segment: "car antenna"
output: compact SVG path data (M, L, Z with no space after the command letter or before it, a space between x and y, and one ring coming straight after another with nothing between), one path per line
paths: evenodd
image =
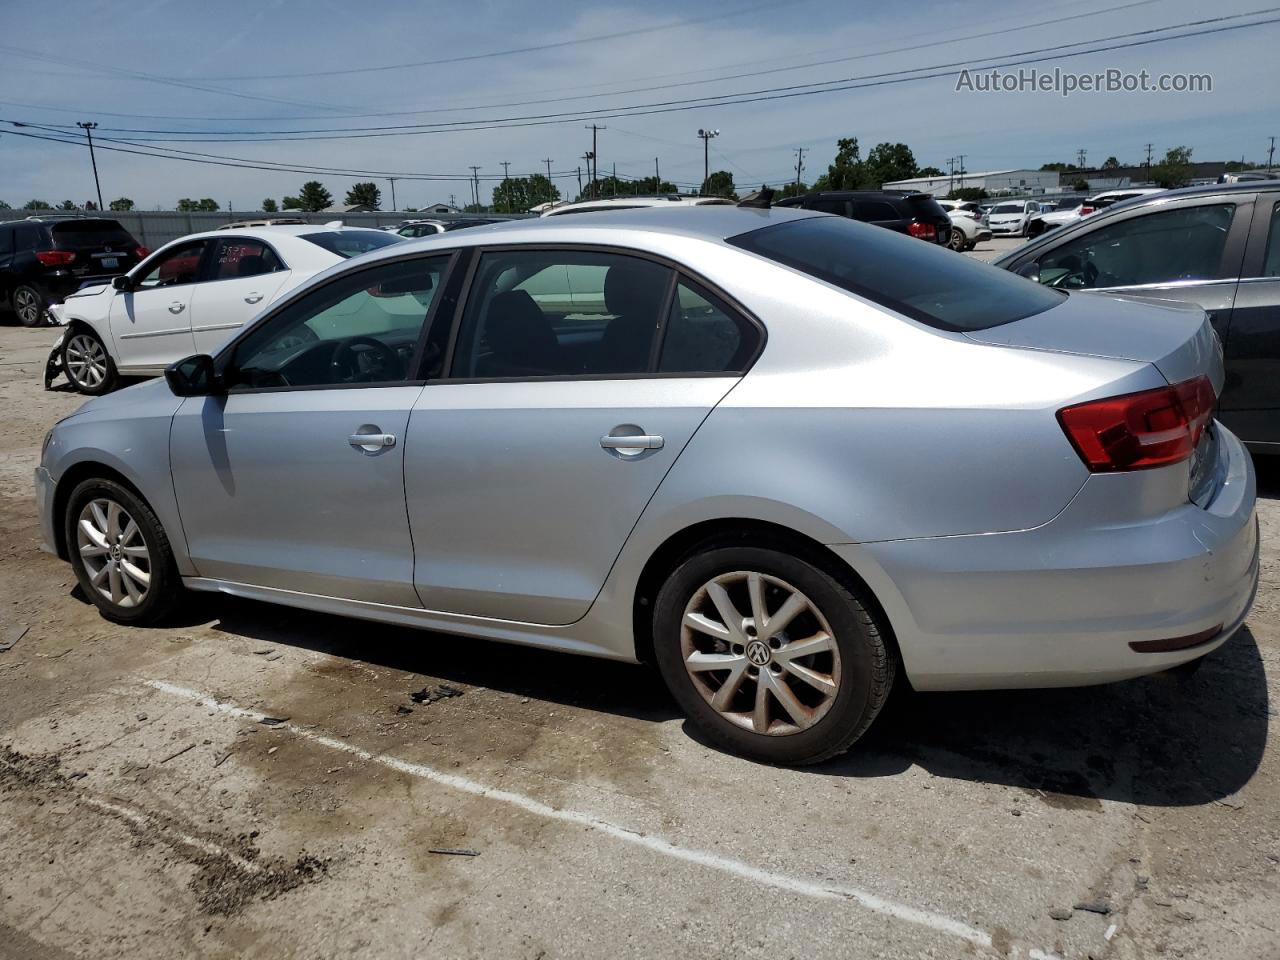
M762 186L760 190L749 194L736 204L741 207L767 209L771 208L775 190L766 186Z

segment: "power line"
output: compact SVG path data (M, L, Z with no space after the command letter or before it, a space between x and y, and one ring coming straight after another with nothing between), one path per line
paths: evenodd
M1042 61L1054 61L1101 52L1160 43L1276 23L1280 17L1162 36L1151 35L1191 27L1200 27L1280 11L1280 6L1253 11L1156 27L1110 37L1059 44L995 56L986 56L894 71L693 98L595 108L589 110L432 123L255 131L210 131L193 141L177 137L155 142L278 142L347 139L503 128L513 126L535 126L579 120L648 115L836 92L959 74L951 68L990 69ZM241 140L224 137L229 133L249 134L251 139ZM137 131L142 132L192 135L191 131ZM139 143L144 138L130 138Z
M616 96L700 84L707 84L858 60L1002 35L1087 17L1094 17L1164 0L1134 0L1128 3L1077 14L1037 21L1033 23L889 49L879 48L870 52L818 61L809 60L801 64L709 78L705 77L678 83L609 91L595 94L535 100L514 101L460 107L344 114L331 113L326 117L199 117L118 113L100 110L86 110L4 101L0 104L31 109L45 109L57 112L89 112L97 115L139 119L182 120L217 122L301 122L320 119L360 119L384 117L425 115L569 101L608 96ZM671 76L688 76L691 72L661 74L638 80L659 79ZM185 132L181 131L154 131L132 128L116 128L118 132ZM721 68L751 65L755 60L725 65ZM340 108L320 107L331 111Z

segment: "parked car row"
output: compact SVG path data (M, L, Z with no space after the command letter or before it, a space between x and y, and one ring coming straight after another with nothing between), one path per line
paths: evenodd
M114 345L174 335L190 355L168 367L164 378L90 400L49 432L35 477L46 548L70 562L82 592L112 621L145 625L165 616L188 590L218 592L330 613L658 666L675 699L709 741L763 762L813 763L849 748L880 713L900 671L917 690L1068 686L1129 678L1186 663L1223 645L1245 619L1260 575L1252 464L1238 439L1212 418L1224 381L1222 354L1204 310L1075 292L1127 265L1150 270L1144 228L1059 251L1084 229L1124 226L1134 211L1123 207L1030 246L1042 285L946 250L951 224L935 201L900 195L874 222L901 222L901 231L854 222L853 205L869 198L818 196L843 206L839 217L803 207L672 206L535 219L399 242L386 233L278 227L192 237L147 259L114 286L67 300L68 311L92 302ZM1156 231L1180 278L1247 259L1264 200L1257 192L1224 195L1150 214L1183 218ZM153 296L162 318L154 337L127 338L142 299ZM223 295L219 285L249 284L267 307L241 328L242 289ZM318 271L300 256L305 249L366 253ZM195 327L226 323L227 342L205 347Z

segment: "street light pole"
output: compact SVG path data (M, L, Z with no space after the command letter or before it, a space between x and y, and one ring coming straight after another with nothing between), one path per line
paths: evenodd
M103 201L98 172L96 165L96 157L93 146L91 131L98 126L97 122L77 122L77 126L84 130L86 134L91 158L91 162L94 175L99 211L103 210Z
M702 139L704 143L704 179L702 188L705 192L709 176L709 140L720 135L719 129L699 129L697 132L698 137Z

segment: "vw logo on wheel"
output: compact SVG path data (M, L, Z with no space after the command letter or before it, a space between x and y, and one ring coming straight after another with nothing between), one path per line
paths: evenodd
M759 640L753 640L746 645L745 652L747 659L753 664L757 666L762 666L768 663L771 658L770 648L763 642Z

